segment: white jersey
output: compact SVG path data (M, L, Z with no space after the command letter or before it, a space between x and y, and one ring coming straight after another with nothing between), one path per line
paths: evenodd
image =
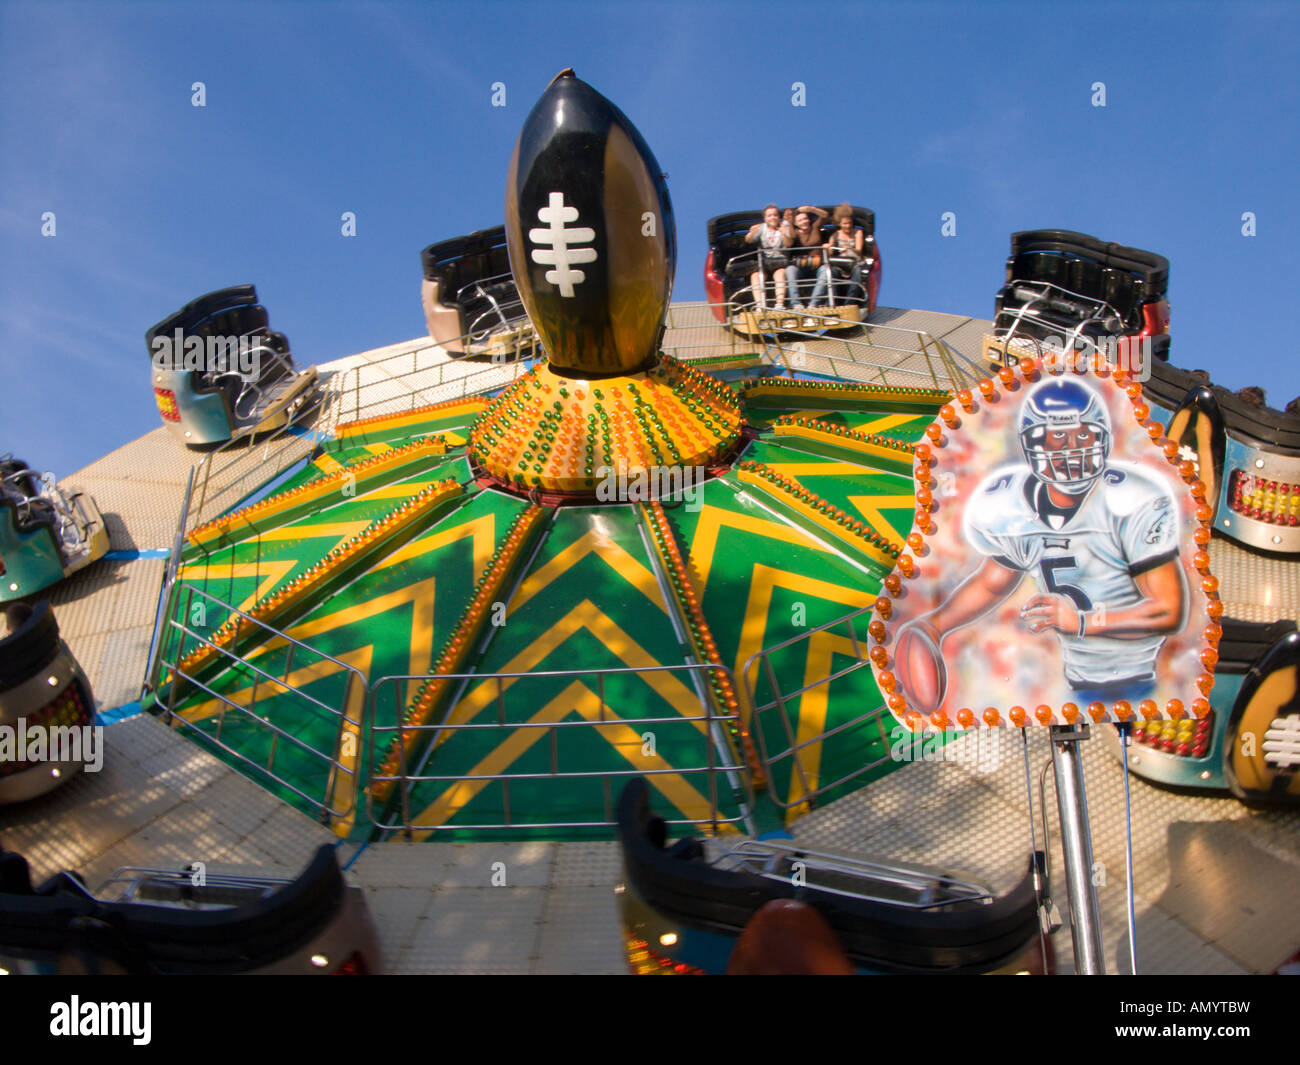
M1043 594L1067 595L1081 611L1118 610L1135 605L1142 597L1133 577L1178 556L1180 526L1169 489L1150 472L1135 465L1111 462L1073 513L1053 508L1044 485L1023 465L1002 468L985 478L970 499L965 512L965 535L972 548L1010 568L1033 574ZM1156 659L1165 638L1160 635L1124 640L1059 632L1067 680L1075 687L1091 687L1154 675Z

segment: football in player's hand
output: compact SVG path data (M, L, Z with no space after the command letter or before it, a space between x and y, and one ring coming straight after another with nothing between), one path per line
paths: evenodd
M947 677L937 634L931 625L917 621L904 626L898 634L893 653L893 670L910 708L926 714L933 713L942 705L946 693Z

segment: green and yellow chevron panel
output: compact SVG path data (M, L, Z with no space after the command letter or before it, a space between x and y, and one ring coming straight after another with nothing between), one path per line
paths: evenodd
M709 764L707 745L715 742L695 720L703 715L699 693L687 671L657 672L652 667L680 664L686 651L676 635L660 583L630 507L594 508L561 508L509 601L503 625L493 627L478 672L534 674L506 683L499 705L496 682L470 683L448 717L448 724L485 726L451 729L433 751L425 772L459 779L415 786L410 801L416 822L434 832L457 826L544 820L573 822L605 820L611 796L600 777L582 781L544 779L556 767L592 772L647 771L672 817L701 818L710 807L706 775L687 770ZM647 670L623 675L545 677L542 673L585 668ZM737 816L735 799L723 793L723 817ZM520 776L508 785L490 777Z
M713 779L719 816L750 832L792 819L889 771L889 735L872 721L835 732L882 702L868 668L824 681L858 661L846 630L812 631L874 602L892 559L879 545L904 540L915 512L909 453L940 405L932 394L779 384L739 393L755 437L723 474L652 507L636 498L602 504L522 498L474 477L463 446L483 398L397 413L346 425L254 507L195 539L183 558L174 612L197 630L216 632L227 618L193 615L192 588L249 611L299 590L301 609L286 615L290 641L234 634L239 660L163 690L175 714L198 731L199 741L289 802L325 820L340 835L368 836L406 811L421 839L608 838L611 829L582 824L608 820L620 786L602 774L645 773L658 792L655 806L673 821L706 819L716 800L701 765L740 759L742 774ZM398 764L392 731L367 744L367 712L379 726L418 719L431 724L405 747L408 770L429 779L402 790L367 778L373 767ZM451 482L426 524L411 523L360 566L346 569L347 548L361 532L386 529L422 495ZM788 723L772 710L751 721L744 665L763 650L769 667L749 677L760 705L783 693ZM703 673L652 670L713 657L734 673L735 689L713 690ZM522 674L502 681L381 681L439 673ZM721 715L712 733L698 720L705 704ZM223 702L257 706L255 720L234 712ZM833 783L883 759L882 765L837 786ZM798 756L776 757L794 735ZM855 628L865 651L868 615ZM633 401L622 427L642 417ZM334 491L355 475L355 494Z
M321 655L346 663L372 683L383 676L428 673L435 649L454 626L499 535L525 502L496 492L481 492L413 539L400 546L286 629L287 635L312 647L319 656L293 649L282 639L263 644L246 655L247 664L229 670L209 686L213 694L194 698L179 709L180 716L219 737L256 765L268 765L274 743L274 771L298 789L275 788L282 797L312 814L316 809L299 794L320 795L329 777L328 765L305 748L333 753L339 743L339 718L313 708L303 694L332 706L343 706L347 692L347 671ZM254 697L253 684L261 685L256 699L260 717L294 735L294 743L274 738L271 731L226 712L221 723L223 703L219 696L244 706ZM257 670L278 678L289 666L289 682L303 695L269 684ZM362 745L354 741L345 753L363 777ZM307 525L299 549L310 542Z
M688 567L723 659L732 665L738 688L745 690L744 666L755 653L792 639L798 642L768 655L782 693L795 692L826 672L826 667L843 668L851 660L838 657L853 650L843 630L808 637L809 631L874 602L881 589L878 578L851 564L828 539L820 543L805 530L755 503L741 500L729 475L705 485L701 509L665 508L679 540L688 550ZM863 726L802 750L797 767L793 758L779 761L768 787L800 814L801 780L833 779L876 757L877 729ZM863 668L829 686L822 685L786 704L798 742L813 738L882 703L869 669ZM756 722L763 748L771 755L790 747L778 710L769 710ZM755 703L771 703L774 693L758 664L751 672ZM856 626L865 649L865 618Z

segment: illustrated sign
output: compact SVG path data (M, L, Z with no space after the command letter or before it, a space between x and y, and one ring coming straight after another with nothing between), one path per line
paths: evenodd
M909 726L949 729L1193 716L1208 714L1222 608L1206 551L1211 514L1194 467L1150 418L1139 385L1097 373L1045 373L1037 360L1026 359L943 408L918 449L916 526L879 607L884 637L871 654L876 676L893 714Z

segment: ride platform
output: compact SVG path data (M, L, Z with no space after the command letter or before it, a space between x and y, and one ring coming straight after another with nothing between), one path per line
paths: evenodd
M28 854L39 876L74 867L95 881L121 865L179 866L206 857L212 870L297 871L320 841L337 837L329 827L250 780L247 765L219 760L178 730L134 707L146 669L154 610L190 467L196 459L218 470L238 452L266 476L279 460L276 445L231 450L214 459L179 448L161 427L65 480L97 497L113 538L114 553L51 591L63 634L92 680L109 744L103 773L82 775L41 803L0 810L0 833L8 846ZM620 881L618 845L608 840L416 843L396 837L386 842L344 841L351 877L367 888L391 972L626 972L613 888ZM1294 809L1248 807L1223 794L1173 792L1132 777L1139 965L1150 974L1272 972L1300 939L1294 908L1284 905L1300 861L1300 814ZM997 758L968 739L950 744L950 755L928 746L864 789L821 805L790 827L797 842L972 869L998 890L1013 882L1030 839L1019 737L1005 735ZM320 367L326 404L312 437L282 441L289 455L314 452L317 434L375 409L392 411L457 397L478 381L507 382L514 370L446 359L426 339L383 348ZM1123 776L1101 741L1084 745L1096 852L1109 877L1100 897L1111 971L1123 971ZM1229 610L1300 618L1300 597L1287 564L1215 539L1211 546ZM753 508L746 512L724 481L706 497L718 520L712 570L734 582L747 564L735 556L768 548L747 563L751 578L761 567L790 569L785 541L723 524L733 515L755 518L788 535L793 527ZM730 354L731 340L702 306L674 305L665 347L710 358ZM957 316L879 308L876 315L889 325L928 333L974 355L990 323ZM925 362L910 352L886 353L881 329L875 361L853 368L831 341L803 338L809 357L871 381L887 361L914 369ZM237 463L209 483L214 502L193 501L195 525L253 494ZM863 575L833 554L804 544L801 557L817 559L819 581L833 583L838 572ZM845 604L797 596L774 580L769 590L790 620L795 600L832 614ZM678 512L673 529L689 547L703 553L702 515ZM744 622L708 613L717 643L738 649ZM566 583L578 589L593 571L617 572L591 552ZM1030 733L1029 754L1035 777L1046 755L1045 735ZM1047 794L1046 833L1054 856L1060 853L1054 804ZM396 624L408 650L414 610L409 604ZM1069 938L1057 935L1058 967L1070 970ZM506 888L492 886L494 862L505 862ZM658 610L624 580L625 593ZM924 370L903 379L924 382Z

